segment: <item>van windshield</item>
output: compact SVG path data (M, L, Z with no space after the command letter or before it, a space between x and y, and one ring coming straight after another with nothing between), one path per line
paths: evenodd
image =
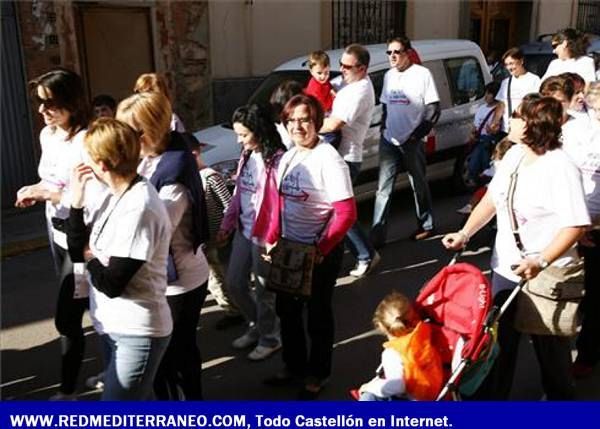
M292 80L299 82L304 88L307 84L310 77L308 70L286 70L284 71L277 71L273 72L266 77L248 100L248 104L268 104L272 93L283 81ZM330 77L332 79L341 73L332 71Z

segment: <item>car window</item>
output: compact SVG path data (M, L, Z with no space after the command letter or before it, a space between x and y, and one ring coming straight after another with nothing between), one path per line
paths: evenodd
M485 84L482 72L478 60L474 57L463 57L444 60L444 64L446 69L450 86L452 102L454 106L469 103L484 96L484 88Z
M422 65L428 69L431 73L433 77L435 84L440 100L440 105L441 109L446 109L452 106L449 86L444 65L441 60L434 60L432 61L425 61Z
M375 103L376 105L380 104L380 98L382 90L385 73L389 70L381 70L374 72L370 73L369 76L372 82L374 88L375 96Z

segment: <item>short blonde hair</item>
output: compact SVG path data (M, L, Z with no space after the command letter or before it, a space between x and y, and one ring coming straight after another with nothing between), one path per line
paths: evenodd
M171 96L168 87L167 81L164 75L159 74L155 73L146 73L141 75L140 75L136 81L133 91L134 93L151 92L159 92L166 96L171 101Z
M170 128L172 113L171 104L167 98L163 94L156 92L142 92L131 96L120 102L117 109L116 118L125 122L147 137L146 141L152 151L159 154L166 150Z
M328 67L330 66L330 59L327 53L321 50L317 50L319 51L314 51L310 53L308 59L308 64L310 70L315 66Z
M99 118L88 127L84 140L84 146L93 161L97 163L102 162L108 171L122 177L127 177L135 173L139 162L140 152L140 136L132 127L125 123L111 118Z
M419 319L417 314L408 298L404 294L394 291L388 295L378 304L373 317L373 323L376 328L382 330L386 335L399 336L413 329Z
M600 81L596 81L588 84L588 86L585 92L585 96L587 104L595 110L600 110Z

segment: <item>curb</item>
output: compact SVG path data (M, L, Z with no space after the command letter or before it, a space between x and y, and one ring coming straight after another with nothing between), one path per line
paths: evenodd
M43 248L49 246L48 236L43 236L45 237L40 237L7 243L2 245L0 254L3 261L6 258L17 256L27 252L29 252Z

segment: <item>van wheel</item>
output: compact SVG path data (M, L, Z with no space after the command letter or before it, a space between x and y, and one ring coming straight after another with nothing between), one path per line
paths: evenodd
M453 177L452 178L453 186L454 190L458 193L464 193L473 191L476 187L476 183L469 177L468 170L468 165L470 157L470 153L465 149L461 154L457 156L454 167Z

